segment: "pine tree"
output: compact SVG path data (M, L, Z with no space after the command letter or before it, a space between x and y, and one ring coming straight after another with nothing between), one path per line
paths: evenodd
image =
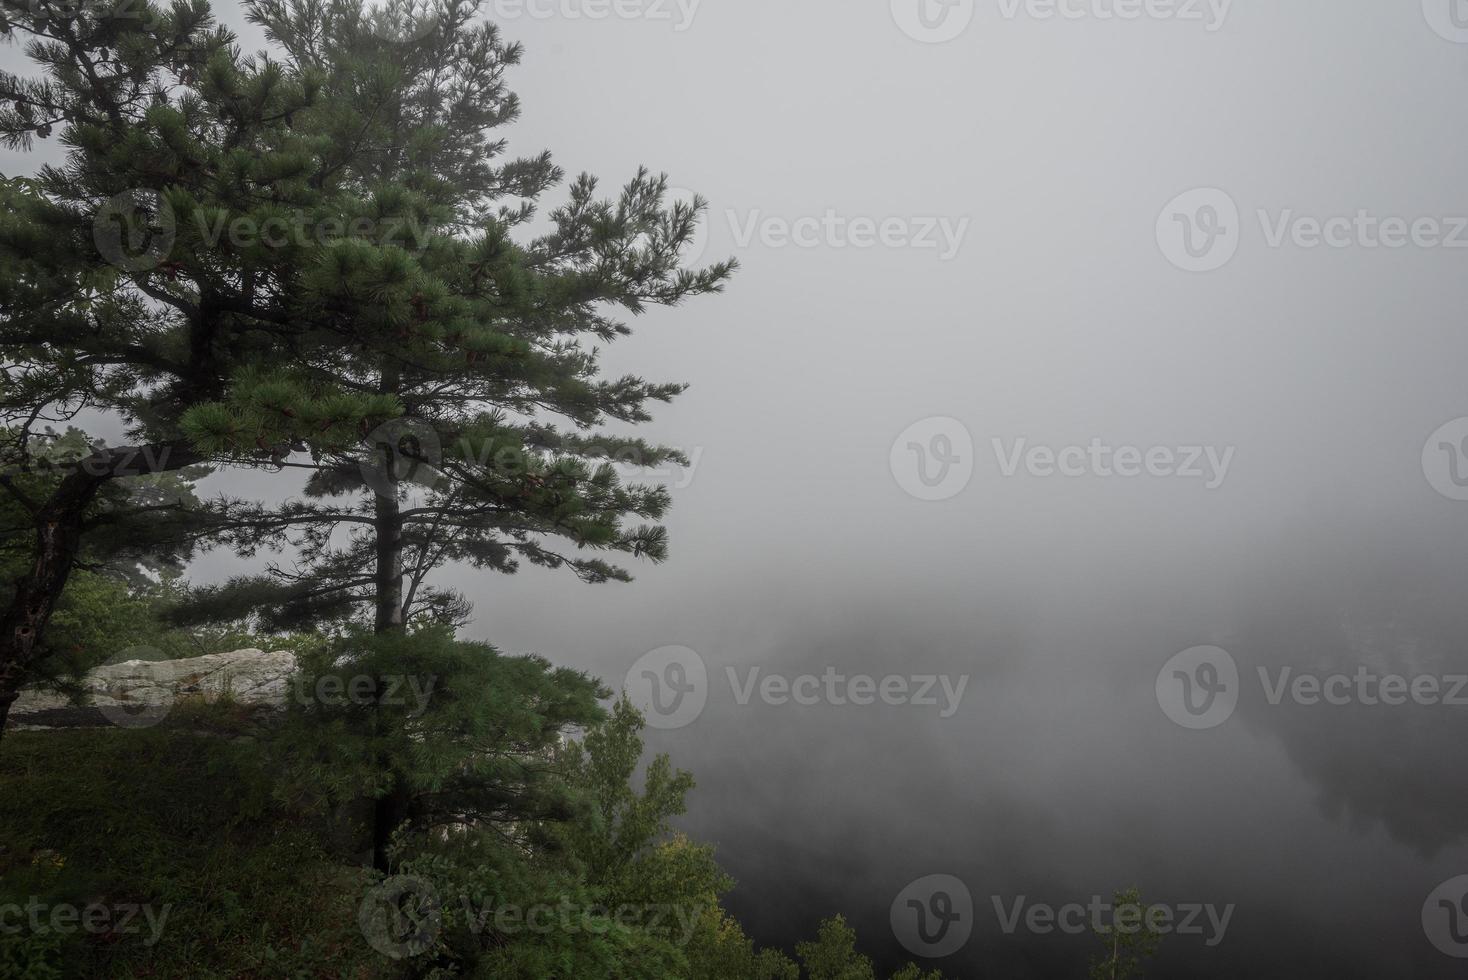
M396 628L414 617L453 622L467 612L461 598L428 586L428 574L448 561L513 572L521 561L571 569L587 581L626 580L628 571L590 552L613 552L660 561L666 553L665 532L657 525L626 526L626 519L659 520L669 503L664 487L626 484L610 460L660 467L684 461L678 451L592 430L602 424L648 421L648 404L673 399L683 385L600 377L597 347L630 332L608 312L618 306L632 313L720 289L734 263L693 271L681 269L679 252L693 234L702 203L665 205L667 179L640 171L613 201L596 198L597 181L585 175L572 182L568 202L551 211L546 233L516 236L536 215L535 201L563 176L546 154L499 164L505 146L494 130L518 114L518 103L500 79L521 55L491 24L473 23L474 4L445 0L420 24L408 5L390 6L409 41L388 41L355 4L260 0L250 8L299 71L318 64L351 66L326 85L330 113L315 124L320 131L356 134L361 162L342 169L364 198L417 207L413 248L359 241L339 244L300 286L297 316L318 318L343 339L288 375L258 376L219 402L190 411L186 428L199 445L219 454L258 443L305 445L314 453L305 499L275 510L233 504L233 546L298 546L303 573L278 571L200 593L200 609L256 611L274 625L298 626L370 606L378 629ZM401 413L358 445L321 444L303 406L327 403L345 389L390 396ZM575 552L556 550L555 539L567 540ZM355 529L345 546L334 531Z
M675 450L592 430L603 423L635 424L649 419L647 404L672 399L683 385L601 377L597 347L630 332L609 311L637 312L720 289L734 263L683 270L679 253L693 235L702 203L665 205L668 181L641 170L613 200L598 199L595 179L580 176L541 234L527 234L539 198L564 176L546 154L508 161L496 129L519 112L501 77L521 54L465 0L442 0L426 10L404 1L385 8L391 31L353 0L324 4L295 0L258 0L248 10L285 54L281 71L292 77L321 77L319 103L299 112L294 125L341 149L321 181L333 206L356 201L355 213L314 215L311 227L340 222L360 233L310 242L289 257L295 276L280 295L290 323L307 338L293 348L290 368L238 372L224 397L188 408L181 426L193 445L212 457L233 458L258 447L286 447L277 463L309 470L305 499L275 510L231 500L217 514L231 544L247 553L266 544L298 546L298 568L199 591L192 612L213 618L253 614L274 628L351 616L365 606L378 633L401 630L419 609L427 620L452 623L466 615L462 598L427 585L428 574L448 560L513 572L520 560L572 569L589 582L629 578L627 571L596 555L566 554L549 542L560 537L578 549L663 559L666 533L659 525L626 525L629 518L656 521L669 504L665 488L624 483L608 459L633 456L647 465L681 461ZM400 781L381 790L375 822L375 862L385 869L392 831L407 817L410 789ZM392 421L366 432L366 416L385 411ZM404 476L427 484L410 499Z
M540 822L568 819L573 806L552 754L569 729L597 724L604 715L598 701L609 694L597 680L534 656L505 656L487 644L456 641L445 627L431 627L411 633L398 630L376 633L361 627L303 653L301 670L293 682L286 721L272 739L282 756L278 767L294 795L340 806L379 796L396 781L402 784L409 831L420 837L471 827L513 836ZM377 681L389 679L386 692L377 690Z
M1092 930L1104 949L1091 958L1089 975L1092 980L1133 980L1143 974L1146 964L1155 954L1163 936L1152 920L1153 906L1142 903L1139 888L1134 886L1114 893L1111 904L1112 914L1110 925L1093 923Z
M7 529L7 543L28 538L20 576L4 593L0 618L0 726L41 651L46 628L93 527L87 526L106 487L119 478L186 469L204 459L178 427L185 406L223 396L233 375L248 363L262 370L285 359L283 332L296 333L279 304L279 254L225 247L202 251L172 247L172 239L187 220L237 209L258 217L322 197L309 178L322 167L316 137L293 131L289 120L320 96L311 77L286 75L272 61L245 59L200 1L161 6L146 0L78 4L48 0L0 0L0 35L27 37L26 52L41 70L39 78L0 73L0 143L22 149L57 132L68 152L64 164L0 182L0 420L11 432L6 466L22 474L39 465L29 440L39 425L69 421L84 413L106 415L127 432L131 445L97 448L56 475L43 494L17 493L16 481L0 482L1 490L26 513L25 527ZM265 447L255 447L249 457L269 456Z
M84 6L4 0L5 29L32 35L27 51L49 74L39 80L0 76L0 138L20 147L62 125L68 163L0 186L7 208L0 222L0 354L5 370L0 419L21 426L90 409L118 417L141 448L107 449L78 464L45 500L32 501L32 559L0 621L0 712L25 680L40 636L82 546L84 515L107 480L211 461L310 469L309 502L274 513L239 502L212 512L222 529L256 541L299 530L306 536L307 575L244 598L310 613L368 602L378 628L395 629L418 603L451 613L456 599L419 587L430 569L454 558L511 571L517 559L569 566L591 580L626 576L601 559L557 554L543 540L559 534L580 546L660 559L665 546L660 528L622 527L627 514L655 520L667 504L661 488L625 486L601 459L631 450L650 463L678 458L671 450L554 429L547 413L583 430L603 420L643 421L646 402L671 398L681 386L599 378L593 340L608 341L627 332L605 309L671 302L718 288L733 266L682 271L677 254L692 233L697 207L662 207L666 181L640 173L615 201L597 200L592 178L577 179L547 232L520 244L511 236L536 214L531 201L562 177L546 155L502 162L503 143L492 131L519 111L501 76L521 55L462 0L443 0L426 12L404 1L371 18L355 0L253 4L284 57L245 57L200 1L164 10L135 2ZM425 506L403 509L395 480L405 455L391 425L429 433L445 452L421 458L406 446L409 467L437 462L443 481ZM363 530L344 551L331 546L331 530L344 525ZM412 556L413 585L403 590L404 554ZM212 615L231 614L223 595Z

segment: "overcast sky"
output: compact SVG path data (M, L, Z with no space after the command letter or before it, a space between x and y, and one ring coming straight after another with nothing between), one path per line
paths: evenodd
M1067 903L1135 884L1156 901L1236 906L1222 940L1178 934L1162 944L1167 976L1450 975L1433 889L1468 871L1461 758L1467 706L1271 703L1257 671L1450 677L1468 669L1463 610L1468 424L1468 275L1468 16L1454 20L1450 0L1380 4L1079 0L869 0L503 1L497 19L528 51L510 81L525 103L510 149L601 176L609 192L645 164L712 202L701 257L743 263L727 294L641 317L637 336L610 349L606 368L692 384L645 432L696 457L674 494L672 559L627 585L588 586L548 573L447 575L477 603L470 635L595 671L618 688L635 662L669 683L667 646L696 652L704 710L648 738L700 777L689 822L741 880L733 902L763 941L786 942L842 910L883 958L908 957L888 910L908 884L939 873L963 880L973 897L972 936L942 966L954 975L1078 975L1091 940L1002 928L993 899ZM955 705L784 703L738 695L752 667L787 678L826 674L966 679ZM1206 728L1175 723L1165 705L1173 655L1203 644L1225 650L1238 671L1231 716ZM210 555L197 571L205 579L236 570L228 556ZM9 152L0 165L10 175L34 164Z

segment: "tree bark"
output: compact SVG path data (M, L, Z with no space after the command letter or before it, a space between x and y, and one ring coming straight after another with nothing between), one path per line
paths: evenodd
M374 525L376 551L374 615L375 632L379 634L404 629L403 592L403 552L401 507L396 496L388 497L380 492L375 496ZM393 833L407 817L411 794L398 775L393 773L393 782L385 793L374 800L372 833L373 863L376 870L386 873L390 870L388 850ZM387 690L386 678L378 677L376 697L379 702ZM380 764L386 770L391 764L389 759L383 759Z
M375 584L375 632L380 633L404 627L403 594L403 521L398 500L379 494L375 498L374 526L376 553Z
M35 540L33 565L16 583L8 606L0 617L0 738L10 709L30 675L46 627L64 591L80 551L87 514L104 484L115 478L176 470L200 462L201 458L187 443L175 442L135 448L103 449L78 462L34 512Z

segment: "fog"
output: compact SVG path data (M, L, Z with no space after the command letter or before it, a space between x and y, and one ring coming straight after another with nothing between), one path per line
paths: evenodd
M963 949L936 964L957 976L1078 975L1094 939L1003 930L992 899L1068 904L1134 884L1152 901L1236 906L1225 937L1168 936L1156 968L1164 976L1438 976L1459 969L1424 937L1423 903L1441 882L1464 873L1463 706L1270 703L1257 672L1448 674L1464 671L1464 504L1437 493L1424 470L1423 446L1442 423L1468 413L1463 383L1465 282L1455 248L1272 245L1281 216L1449 217L1468 213L1461 105L1468 48L1443 40L1416 7L1236 4L1218 31L1186 22L1005 19L999 5L979 5L969 29L945 45L919 44L897 29L885 4L706 4L682 34L647 23L513 23L531 49L521 79L527 141L609 178L648 161L711 199L708 256L738 255L744 267L724 298L653 316L611 363L693 383L656 426L662 438L703 452L689 485L676 494L673 559L628 587L587 589L538 576L474 583L480 636L584 664L613 682L646 651L682 644L708 664L708 705L693 722L649 737L700 779L686 826L713 842L738 884L731 905L762 941L791 943L840 910L895 963L910 956L890 937L889 906L909 882L934 873L958 876L974 895L975 927ZM737 703L750 664L778 674L968 675L955 715L919 706ZM1004 474L1017 439L1036 446L1232 447L1226 479ZM1238 661L1242 687L1235 715L1214 729L1185 730L1158 707L1157 673L1175 653L1215 643ZM935 216L970 222L960 250L779 245L779 223L833 212L848 219ZM1194 188L1220 188L1238 207L1237 252L1221 269L1184 272L1159 248L1158 217L1170 200ZM915 500L891 466L894 439L933 416L958 420L973 441L969 484L941 501ZM740 246L755 215L776 233Z
M591 18L572 1L499 9L506 33L528 49L512 80L525 112L510 134L512 153L551 149L564 169L596 173L612 189L644 163L710 200L703 262L734 254L743 265L726 294L639 317L637 334L606 351L607 371L692 383L642 434L686 449L697 465L675 481L671 559L626 585L589 586L550 572L444 574L476 603L468 635L593 671L617 689L648 652L686 646L706 667L702 713L647 740L699 779L683 828L712 843L738 884L729 904L760 943L791 944L840 911L885 965L912 958L888 924L892 902L916 878L952 874L973 893L972 936L939 966L950 976L1079 976L1095 939L1002 926L993 902L1081 903L1135 884L1149 901L1234 907L1224 936L1167 936L1155 967L1160 976L1447 976L1462 968L1426 935L1423 904L1441 883L1468 872L1462 756L1468 704L1270 701L1280 672L1450 677L1468 671L1468 502L1456 500L1449 451L1468 431L1438 428L1468 414L1467 246L1468 45L1450 41L1449 1L1384 5L1239 2L1189 18L1098 18L1127 4L1067 3L1073 19L998 0L957 0L969 26L943 44L909 37L913 12L901 2L708 0L658 16ZM967 678L958 705L794 703L738 694L753 666L768 674ZM1185 728L1164 711L1157 678L1175 654L1205 644L1226 650L1239 669L1233 714L1212 728ZM240 570L231 556L210 553L193 572L206 580ZM257 474L223 474L233 491L269 485Z

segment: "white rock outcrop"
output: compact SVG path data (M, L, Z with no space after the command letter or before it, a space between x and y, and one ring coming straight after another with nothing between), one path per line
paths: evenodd
M49 690L25 689L12 708L10 720L18 728L71 727L78 724L117 724L123 727L137 727L162 721L174 703L184 698L216 699L227 694L235 701L249 706L282 707L286 702L290 677L297 669L296 657L288 651L267 652L259 649L245 649L184 659L155 661L131 660L103 665L86 674L80 685L88 692L81 709L68 696Z

